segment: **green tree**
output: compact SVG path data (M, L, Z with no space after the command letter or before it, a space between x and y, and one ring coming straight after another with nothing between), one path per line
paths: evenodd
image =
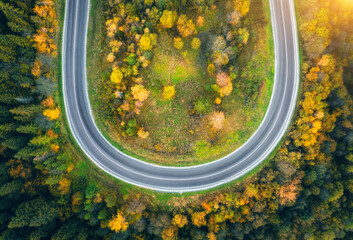
M18 206L15 212L15 216L12 217L10 222L8 226L10 228L18 228L28 226L33 227L37 227L48 224L50 222L55 219L58 215L57 209L53 207L51 202L42 198L38 198L33 200L25 202Z

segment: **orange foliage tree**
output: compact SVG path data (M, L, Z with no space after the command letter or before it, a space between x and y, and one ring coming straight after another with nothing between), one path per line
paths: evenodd
M111 230L116 231L114 232L126 231L129 225L124 216L119 212L118 212L116 216L112 216L114 217L109 221L108 226Z

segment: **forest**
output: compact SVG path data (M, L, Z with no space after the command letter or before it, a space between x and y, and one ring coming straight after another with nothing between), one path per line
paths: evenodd
M59 0L0 0L0 7L0 219L0 239L4 240L127 239L161 239L165 240L182 239L218 240L227 239L353 239L353 78L353 2L348 0L296 0L296 6L301 53L301 89L297 110L287 136L278 150L257 172L241 180L211 191L188 194L170 194L154 192L125 184L108 176L96 168L80 151L71 138L66 125L60 87L61 49L61 35L65 3ZM176 15L167 8L177 8L190 1L170 0L133 0L133 4L154 6L162 9L166 20ZM266 0L234 1L234 6L248 2L250 10ZM154 38L151 33L142 32L149 44L135 47L149 49ZM102 10L102 1L91 1L92 9ZM167 88L162 96L168 98L174 94L172 88ZM198 45L192 36L189 42L181 37L185 45ZM145 85L138 84L133 91L144 92ZM124 4L124 1L109 0L107 4ZM206 6L209 1L195 0L198 4ZM176 40L176 46L180 47L182 41ZM118 82L120 73L116 71L115 76ZM133 63L137 56L128 58ZM241 89L237 86L234 81L233 89ZM133 93L130 100L135 104ZM136 124L134 131L139 131Z

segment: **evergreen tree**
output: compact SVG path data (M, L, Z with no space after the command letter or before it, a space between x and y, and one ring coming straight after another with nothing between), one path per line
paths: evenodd
M1 1L0 2L0 9L4 14L8 20L7 24L12 31L19 33L24 33L25 35L29 35L33 30L27 19L28 19L28 15L22 10L13 6L13 5L9 3L5 3Z
M22 203L15 211L15 216L12 217L8 227L11 228L19 228L27 226L33 227L37 227L45 225L49 223L55 219L58 215L57 209L54 208L52 203L42 198L38 198L33 200Z

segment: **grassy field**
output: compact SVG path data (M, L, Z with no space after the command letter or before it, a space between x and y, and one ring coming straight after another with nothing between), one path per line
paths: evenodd
M110 73L111 65L105 60L108 50L104 37L104 20L102 14L103 3L95 2L91 15L89 27L87 64L90 99L97 125L107 139L115 146L124 152L140 159L157 164L179 166L195 165L211 161L229 154L244 143L259 126L266 111L272 91L274 58L271 28L268 9L264 13L261 0L252 3L257 7L252 7L250 13L251 37L238 59L239 68L243 70L242 80L263 79L256 100L251 104L242 100L237 93L237 88L228 97L224 98L222 105L227 115L224 126L211 146L204 141L209 135L205 116L195 116L192 108L198 100L211 105L215 105L207 90L206 86L209 82L206 71L206 62L198 56L198 52L191 49L176 50L172 46L172 37L164 34L159 36L159 45L154 50L152 63L148 68L144 69L141 75L148 82L147 87L151 94L137 118L150 133L147 140L134 137L121 137L115 127L116 120L110 116L108 111L104 109L104 102L98 97L105 80ZM161 98L163 87L169 85L175 86L176 94L172 100L168 101ZM267 18L267 24L259 20ZM187 58L183 53L188 50Z

